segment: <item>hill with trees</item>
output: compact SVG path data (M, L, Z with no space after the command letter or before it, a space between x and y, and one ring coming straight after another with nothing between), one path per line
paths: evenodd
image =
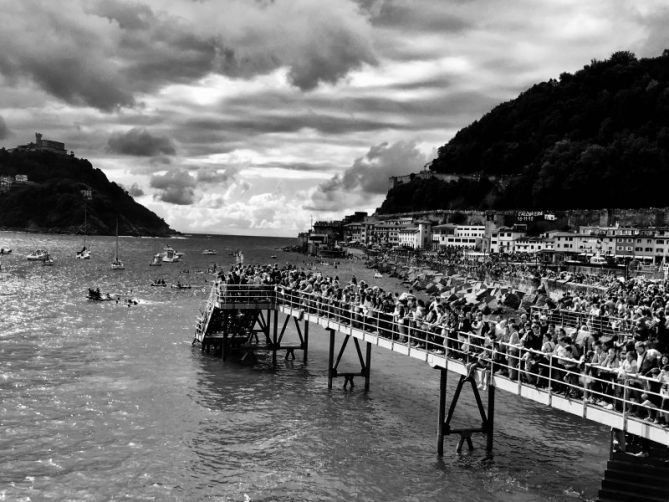
M438 149L438 155L428 167L433 173L479 175L472 179L447 182L436 179L413 181L390 190L379 212L386 213L435 209L537 209L622 208L663 207L669 205L665 192L669 181L669 50L665 50L661 57L638 59L630 52L615 52L608 60L592 62L574 74L564 73L554 79L534 85L513 100L500 104L478 120L459 131L449 142Z
M5 184L0 192L0 228L7 230L20 230L59 233L84 233L84 211L86 206L86 230L89 234L114 235L118 217L119 233L126 235L166 236L177 233L169 227L164 220L148 209L138 203L119 185L109 181L101 170L93 167L88 160L55 153L39 151L9 151L0 148L0 179L26 175L28 182ZM90 201L85 195L90 189L91 193Z

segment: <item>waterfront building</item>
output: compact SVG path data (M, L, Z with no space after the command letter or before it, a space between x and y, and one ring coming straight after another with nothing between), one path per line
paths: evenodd
M522 226L516 226L512 227L502 227L491 231L490 244L490 253L512 253L516 252L515 243L517 240L526 236L526 227Z
M481 250L483 238L485 233L485 225L463 225L444 224L433 227L433 242L442 247L452 247Z
M364 222L354 222L343 225L343 237L344 242L351 243L358 243L363 244L365 241L365 226Z
M535 253L543 251L553 250L553 238L541 237L521 237L515 240L514 244L515 252L522 253Z
M432 233L431 222L423 220L422 221L418 221L413 224L404 226L398 229L398 246L416 249L429 249L432 241Z
M338 241L343 239L343 228L342 221L316 221L313 225L313 234L327 235L330 242Z

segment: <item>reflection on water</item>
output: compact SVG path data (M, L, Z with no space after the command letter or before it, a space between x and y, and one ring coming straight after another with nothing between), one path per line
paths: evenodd
M365 395L360 380L353 392L327 388L327 336L317 326L311 330L309 362L280 360L275 371L266 355L254 367L226 361L191 347L195 318L207 295L207 267L213 262L230 264L235 259L225 251L242 248L247 262L265 262L276 253L282 261L301 262L303 258L276 250L290 241L261 238L192 238L168 241L186 254L182 263L148 267L151 258L166 242L155 239L121 238L121 255L127 267L122 273L109 271L113 237L91 238L92 260L83 262L73 259L81 240L72 236L51 236L0 232L0 245L14 249L13 255L2 257L3 270L0 285L0 499L13 500L143 500L443 500L518 501L594 499L606 461L606 429L497 392L494 458L485 459L484 438L475 438L475 452L461 456L453 454L457 438L447 438L444 459L436 457L437 373L424 364L377 349L373 350L371 392ZM472 395L464 395L454 421L473 425L479 420ZM25 261L24 256L37 247L48 248L57 261L53 268ZM84 299L89 286L121 298L121 302L89 302ZM193 284L192 290L150 287L152 279ZM200 255L206 247L220 250L217 256ZM126 298L138 299L139 305L126 306ZM355 352L348 363L357 364Z

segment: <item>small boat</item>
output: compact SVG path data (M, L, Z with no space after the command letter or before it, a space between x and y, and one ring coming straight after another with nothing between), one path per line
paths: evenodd
M151 286L158 287L166 287L167 285L164 279L156 279L158 280L154 280L151 284Z
M175 263L180 261L180 254L175 251L171 246L165 246L164 251L162 257L163 262L171 263Z
M213 249L206 249L202 251L203 256L204 255L216 255L217 253L217 251Z
M270 258L273 259L277 259L277 256L275 255L271 255Z
M374 274L374 278L383 278L383 275L380 273L378 272Z
M6 248L2 247L1 249L0 247L0 255L6 255L11 253L12 251L12 249L10 248Z
M42 265L45 266L53 266L54 262L53 258L47 253L43 260L42 261Z
M173 284L170 286L174 289L191 289L192 287L192 286L188 284L186 285L179 283L175 284Z
M152 262L151 261L149 265L152 266L161 266L162 264L162 254L160 253L156 253L153 257Z
M38 249L29 254L26 258L30 261L43 261L48 255L48 251L40 249Z
M89 250L86 245L87 225L87 215L86 206L84 206L84 233L83 246L82 250L76 252L75 259L90 259L91 255Z
M119 250L118 231L118 219L117 217L116 224L116 242L115 255L114 259L111 264L111 270L124 270L124 266L123 262L119 259L119 255L118 248Z

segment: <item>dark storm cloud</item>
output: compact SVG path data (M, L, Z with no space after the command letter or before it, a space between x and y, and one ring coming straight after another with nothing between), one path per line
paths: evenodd
M124 133L115 133L108 139L108 147L111 152L127 155L142 156L151 157L161 155L174 155L176 150L172 142L169 138L162 136L154 136L147 130L143 128L133 128Z
M366 195L380 195L386 193L388 189L388 177L408 174L422 169L427 159L418 149L415 143L401 141L393 144L384 143L371 147L365 156L355 160L352 166L348 168L343 172L320 184L311 201L305 208L314 210L329 211L335 209L338 201L353 193L357 193L364 197Z
M224 4L176 2L170 6L175 12L166 15L158 2L153 8L150 1L130 2L107 0L94 3L77 0L68 3L68 8L35 0L16 2L0 0L3 11L3 25L0 31L0 74L17 86L24 80L31 81L53 96L75 105L87 105L107 111L135 105L142 95L173 83L189 83L213 73L239 78L249 78L286 67L289 83L303 90L310 90L322 83L334 83L361 66L376 63L368 21L349 1L335 4L326 9L312 2L300 1L262 5L230 1Z
M135 183L128 189L128 193L133 197L136 197L143 196L145 193L141 187L136 183Z
M195 195L196 179L185 170L181 169L173 169L161 175L155 174L150 178L150 186L157 189L158 193L154 197L162 201L178 205L192 205L196 200Z
M342 29L342 26L323 23L313 41L305 50L301 57L292 62L288 76L289 82L303 90L309 90L314 88L322 82L336 83L350 71L361 67L364 63L375 64L376 59L364 40L360 39L356 33Z
M291 114L290 110L285 110L285 115L271 114L265 114L258 109L255 114L250 116L238 116L227 119L196 119L188 122L186 126L208 130L215 129L233 131L237 134L293 133L305 129L312 129L322 133L335 135L355 132L380 130L392 128L397 129L404 129L404 125L398 121L358 118L349 115L339 116L324 114Z
M227 185L236 180L236 177L239 172L239 168L235 167L226 167L228 168L220 169L200 168L197 170L196 179L199 182L206 183Z
M423 33L431 31L445 33L459 33L474 27L476 22L454 13L454 9L444 5L445 2L408 2L404 0L365 1L360 2L371 16L372 22L375 26L397 28L403 31L418 31Z
M253 164L253 167L262 168L274 168L283 169L291 171L308 172L315 172L332 171L338 169L338 166L333 165L333 164L297 162L272 162L268 163Z
M350 135L360 132L413 129L418 126L423 129L439 129L455 128L489 110L503 100L500 96L472 91L452 91L446 86L442 89L431 79L422 84L415 83L415 89L425 89L430 91L425 97L396 100L384 98L383 94L391 90L404 90L402 86L381 88L363 97L342 97L335 102L317 98L303 101L303 106L307 103L314 112L295 110L298 104L291 99L271 94L254 96L244 103L231 99L218 116L204 116L182 122L179 126L179 137L182 143L190 145L196 144L206 149L208 145L214 145L226 152L235 148L239 142L255 135L295 133L305 129L310 129L329 136ZM274 110L270 114L264 110Z
M9 135L9 130L3 117L1 115L0 118L0 139L6 139Z

